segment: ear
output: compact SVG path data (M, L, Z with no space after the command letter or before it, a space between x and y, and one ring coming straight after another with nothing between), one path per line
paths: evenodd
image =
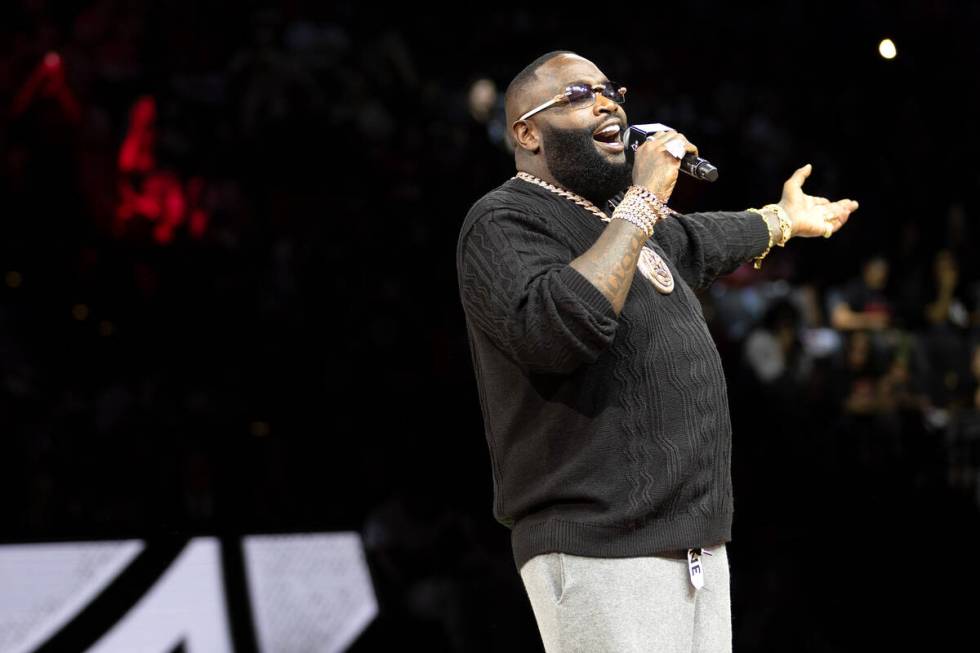
M530 123L524 120L518 120L513 123L511 127L511 135L515 145L515 149L521 149L529 152L536 153L540 150L540 139L538 130Z

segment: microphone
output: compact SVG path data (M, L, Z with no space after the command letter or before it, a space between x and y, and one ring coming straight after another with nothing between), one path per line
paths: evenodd
M680 169L689 175L701 180L712 182L716 181L719 173L716 167L706 160L691 153L687 153L680 147L670 147L677 142L672 142L667 149L677 158L681 159ZM648 138L659 132L672 129L658 122L649 124L631 125L624 136L624 143L628 157L634 157L636 149Z

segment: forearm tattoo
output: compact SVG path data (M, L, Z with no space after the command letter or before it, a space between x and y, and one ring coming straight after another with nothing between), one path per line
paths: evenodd
M635 273L640 252L648 236L643 230L624 220L612 220L594 245L569 264L588 279L610 302L617 315L621 312Z

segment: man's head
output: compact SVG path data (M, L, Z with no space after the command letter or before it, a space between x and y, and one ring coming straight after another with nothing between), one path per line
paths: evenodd
M591 106L578 107L557 103L522 120L522 115L562 93L568 85L578 81L597 86L609 80L592 62L570 51L553 51L539 57L516 76L507 88L505 102L509 129L508 138L514 144L516 167L547 180L552 179L559 185L600 205L631 183L632 172L622 147L622 137L627 125L626 115L621 106L598 92ZM598 129L612 123L620 125L620 133L611 144L602 142L595 137Z

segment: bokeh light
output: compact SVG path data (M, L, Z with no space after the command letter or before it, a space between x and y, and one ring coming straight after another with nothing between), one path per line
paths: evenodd
M884 58L889 60L895 58L897 54L897 49L893 41L889 38L885 38L879 43L878 50L880 55Z

